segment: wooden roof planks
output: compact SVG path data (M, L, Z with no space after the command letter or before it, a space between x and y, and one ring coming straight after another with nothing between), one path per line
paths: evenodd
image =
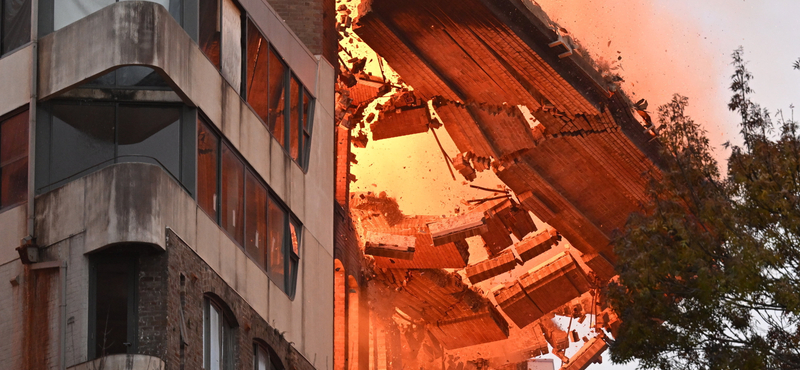
M583 271L569 254L564 253L521 276L518 281L528 295L544 313L548 313L567 303L571 300L590 290L591 286Z
M413 259L415 248L416 238L412 236L407 236L368 231L365 236L365 254L409 260Z
M601 355L608 347L604 340L598 336L590 340L570 359L569 363L561 368L565 370L584 370L593 363L601 361Z
M484 221L484 216L482 212L473 212L437 221L428 223L434 245L438 246L449 243L465 239L472 236L479 235L487 230Z
M507 284L502 288L494 292L495 299L505 313L519 328L523 328L534 322L540 318L545 314L534 302L527 294L519 282L516 280Z
M553 246L557 244L561 237L556 230L552 228L544 230L531 238L525 239L515 245L515 250L523 262L526 262L543 253L550 249Z
M519 277L516 281L507 284L494 292L495 299L507 316L520 328L527 326L540 318L588 291L591 287L582 270L569 254L565 253L560 254Z
M509 271L513 270L518 263L516 258L511 250L506 250L499 254L497 257L485 260L475 264L466 267L465 271L469 281L473 284L480 282Z
M463 283L459 275L436 269L424 270L375 269L376 280L389 288L386 293L391 295L390 300L392 304L415 320L422 319L428 324L432 334L448 349L507 339L509 334L508 324L490 301Z

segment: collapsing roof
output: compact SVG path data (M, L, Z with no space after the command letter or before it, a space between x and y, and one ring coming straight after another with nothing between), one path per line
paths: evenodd
M492 158L493 171L517 194L525 207L561 232L577 248L586 254L599 253L612 263L614 259L609 243L611 232L623 225L628 214L644 199L645 172L656 173L651 158L656 158L657 149L650 136L633 116L629 102L596 72L577 53L561 58L569 44L550 47L561 36L518 1L465 0L453 5L449 0L416 0L402 1L376 0L362 4L361 15L356 21L354 31L413 87L416 100L434 100L436 112L461 152L470 153L477 158ZM528 109L543 128L533 129L519 109L520 104Z
M577 332L568 333L552 325L552 314L591 296L591 302L564 314L576 317L606 309L596 327L615 330L619 322L602 303L597 290L615 275L611 236L644 199L648 179L660 177L654 127L643 127L632 113L637 109L617 87L614 77L597 71L565 34L528 0L375 0L362 2L352 29L409 85L408 89L363 73L365 60L356 61L351 69L344 63L340 94L348 103L336 114L341 126L351 129L360 120L367 122L374 141L425 132L443 126L460 151L451 159L442 149L455 180L455 170L471 182L477 172L492 170L510 190L505 195L480 201L480 206L454 217L408 216L375 204L386 205L386 194L351 197L350 209L361 229L362 245L374 263L373 280L380 289L380 299L413 322L425 323L430 335L447 350L459 349L462 357L488 360L494 353L493 369L540 354L545 339L565 361L564 351ZM583 349L569 361L569 368L582 369L597 360L606 347L602 335L584 340ZM469 264L468 239L480 237L489 258ZM487 293L466 284L478 284L507 273L514 277ZM365 118L365 108L376 96L389 95ZM564 236L579 252L554 248ZM538 231L528 211L550 226ZM355 146L366 147L366 134L351 138ZM538 265L524 273L517 267L531 260ZM484 351L476 357L464 354L480 347ZM463 269L464 279L445 269Z

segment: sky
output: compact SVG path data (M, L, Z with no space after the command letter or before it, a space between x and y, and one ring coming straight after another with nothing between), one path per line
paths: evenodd
M800 0L536 0L552 19L568 30L594 57L617 61L619 72L625 80L621 88L634 100L648 99L651 113L677 93L690 97L688 113L707 130L715 157L723 164L729 153L721 147L724 142L739 143L737 117L728 110L730 76L733 72L730 56L737 47L743 47L750 72L755 76L751 84L755 92L754 100L772 112L782 109L788 118L790 104L800 105L800 71L792 70L792 63L800 58ZM386 191L389 196L396 197L403 212L407 214L452 215L467 208L463 200L486 197L485 193L470 187L457 173L457 181L451 178L432 132L387 140L370 141L367 149L352 149L360 163L351 169L359 180L351 185L351 191ZM590 370L619 370L636 369L635 364L612 364L605 353L603 363L590 366ZM475 184L493 188L502 184L489 170L480 174ZM443 129L438 129L438 135L448 156L454 157L458 150Z

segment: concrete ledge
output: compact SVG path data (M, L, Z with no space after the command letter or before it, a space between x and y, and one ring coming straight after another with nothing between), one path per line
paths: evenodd
M35 199L37 240L40 245L46 246L85 231L85 254L112 244L129 242L150 244L165 249L165 230L168 225L180 235L193 236L196 213L192 211L195 203L185 190L159 166L141 163L120 163L103 169L71 182L59 188L39 196Z
M164 370L165 364L160 358L152 356L136 354L118 354L102 357L95 360L82 363L68 368L68 370L91 370L95 369L112 370Z
M13 88L5 88L0 102L0 116L30 102L31 98L31 75L33 66L32 55L34 49L32 45L28 46L18 50L0 59L0 86Z

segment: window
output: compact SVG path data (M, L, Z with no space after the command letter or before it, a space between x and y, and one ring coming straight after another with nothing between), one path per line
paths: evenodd
M198 154L197 165L197 175L198 179L197 186L197 202L204 211L217 222L217 202L219 197L218 184L218 177L219 139L210 129L203 119L198 117L197 124L198 128L197 141Z
M270 47L269 58L269 77L268 82L269 86L268 97L268 129L281 145L285 147L285 130L284 128L286 124L284 114L285 108L286 80L286 75L288 68L278 56L274 50Z
M91 261L90 276L90 286L89 358L92 359L114 354L136 353L137 340L136 315L136 258L130 255L96 257Z
M43 106L45 110L37 124L42 140L37 145L44 146L40 152L44 172L37 172L37 191L43 192L114 163L131 162L141 162L159 165L180 182L194 176L182 170L182 107L173 105L154 105L95 102L88 104L69 101L58 101Z
M130 1L128 0L45 0L40 5L40 9L52 9L52 30L58 30L95 12L105 7L120 1ZM179 24L182 20L182 0L148 0L164 6Z
M263 344L255 343L254 346L254 355L253 370L283 370L284 368L281 363L280 360L274 350Z
M266 39L251 20L247 17L246 24L247 24L246 33L247 41L246 45L247 53L246 60L247 64L246 69L246 84L245 88L247 101L263 122L268 122L268 80L269 48L268 43Z
M220 224L239 245L244 245L244 217L243 213L244 209L244 164L227 144L222 145L222 175L221 180L222 188L221 211L222 211Z
M153 69L145 66L124 66L103 75L81 86L83 88L108 88L141 89L164 90L171 90L166 80Z
M203 344L203 368L206 370L224 370L233 369L234 363L233 351L234 349L233 332L234 328L233 319L229 313L225 310L221 304L207 297L204 301Z
M31 18L31 0L0 0L0 55L3 55L25 44L30 40Z
M267 217L265 204L267 204L267 189L249 169L246 180L246 223L245 227L246 233L246 253L260 266L266 266Z
M198 161L198 183L197 200L199 205L267 274L274 283L289 296L293 297L296 284L302 226L286 207L272 194L264 182L250 166L246 164L230 145L219 137L203 119L198 119Z
M5 208L25 202L27 198L28 180L28 132L29 122L28 110L22 112L0 121L0 209Z
M243 93L248 103L265 124L270 132L296 163L306 169L311 133L310 129L313 98L274 49L270 46L267 40L252 20L246 18L245 34L246 42L245 90Z
M198 42L201 50L211 61L218 70L220 67L220 42L221 36L219 0L199 0L199 38Z
M267 271L269 276L275 284L281 287L286 287L285 272L285 247L286 227L287 214L285 210L277 204L273 197L269 197L267 209L268 217L268 244Z
M232 0L199 0L199 45L201 49L223 76L234 88L237 92L241 93L243 69L243 36L246 32L245 25L243 21L244 13L236 2Z

